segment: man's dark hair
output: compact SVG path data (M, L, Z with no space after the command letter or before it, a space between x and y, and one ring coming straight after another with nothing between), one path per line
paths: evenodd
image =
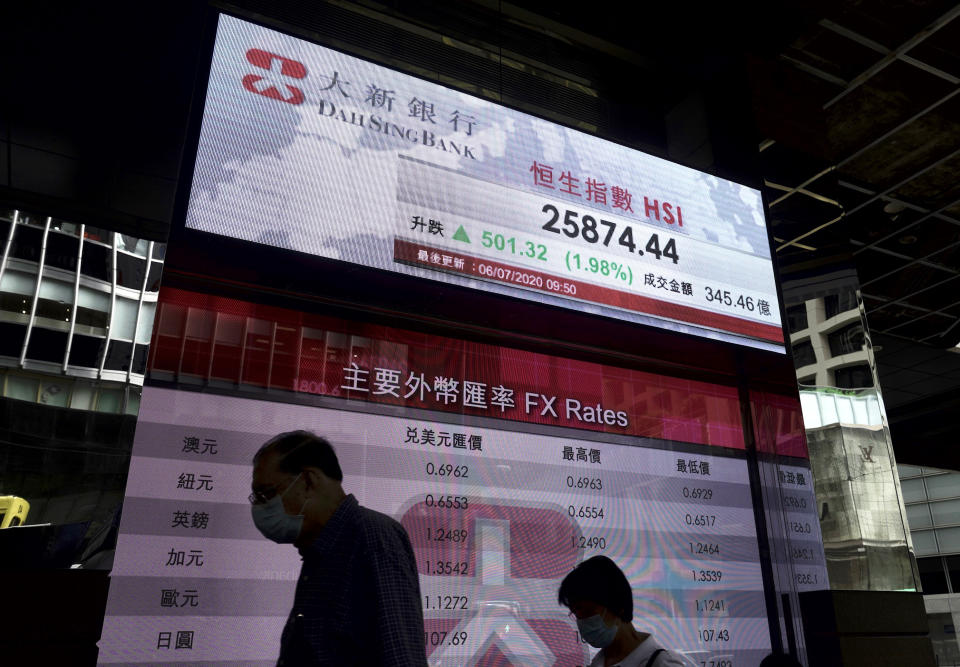
M602 605L626 623L633 620L633 598L630 585L625 575L611 559L605 556L597 555L578 564L562 581L558 593L558 600L560 604L568 607L579 602L588 601Z
M274 454L278 455L277 470L291 474L298 474L308 467L317 467L328 477L337 481L342 481L343 475L336 455L332 446L326 439L304 430L297 430L279 434L262 445L253 458L254 467L265 455Z

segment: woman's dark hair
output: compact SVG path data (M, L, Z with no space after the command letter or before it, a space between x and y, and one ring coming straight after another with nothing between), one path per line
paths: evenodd
M762 660L759 667L802 667L798 660L789 654L777 653L771 653Z
M342 482L343 474L332 446L327 440L308 431L298 430L279 434L260 447L253 459L254 467L265 455L274 454L278 455L277 470L291 474L298 474L308 467L318 467L327 477Z
M602 605L625 622L633 621L633 598L630 585L625 575L611 559L605 556L598 555L581 562L562 580L558 593L558 603L568 607L581 601L587 601Z

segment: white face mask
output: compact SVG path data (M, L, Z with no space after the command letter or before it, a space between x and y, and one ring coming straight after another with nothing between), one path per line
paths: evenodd
M619 628L619 623L612 626L606 625L601 614L597 614L584 619L577 619L578 630L585 641L595 648L602 649L610 645L613 641Z
M277 543L284 544L294 543L299 536L304 520L301 507L301 514L295 516L287 514L284 508L282 498L297 481L302 473L294 479L282 493L276 495L265 503L251 505L251 511L254 524L265 537Z

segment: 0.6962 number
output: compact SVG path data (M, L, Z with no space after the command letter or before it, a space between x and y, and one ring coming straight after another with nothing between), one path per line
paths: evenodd
M429 475L443 477L468 478L469 474L469 468L465 465L441 464L435 464L429 461L425 467L425 472Z

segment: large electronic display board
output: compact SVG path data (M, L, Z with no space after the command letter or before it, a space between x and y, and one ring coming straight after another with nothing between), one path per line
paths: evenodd
M556 598L559 582L578 562L596 553L610 556L624 569L634 590L636 624L701 667L756 667L771 645L739 398L736 388L375 325L164 287L161 294L137 431L100 648L100 665L221 665L263 667L274 665L301 564L296 549L264 540L252 523L248 501L253 454L266 439L292 428L312 429L334 442L344 471L344 485L362 504L397 518L411 535L419 572L430 665L573 667L587 664L592 652ZM778 446L791 463L779 467L791 547L782 557L801 591L826 580L812 485L801 438Z
M777 351L784 350L779 307L760 192L476 97L407 75L229 16L219 17L186 222L186 227L310 254Z

